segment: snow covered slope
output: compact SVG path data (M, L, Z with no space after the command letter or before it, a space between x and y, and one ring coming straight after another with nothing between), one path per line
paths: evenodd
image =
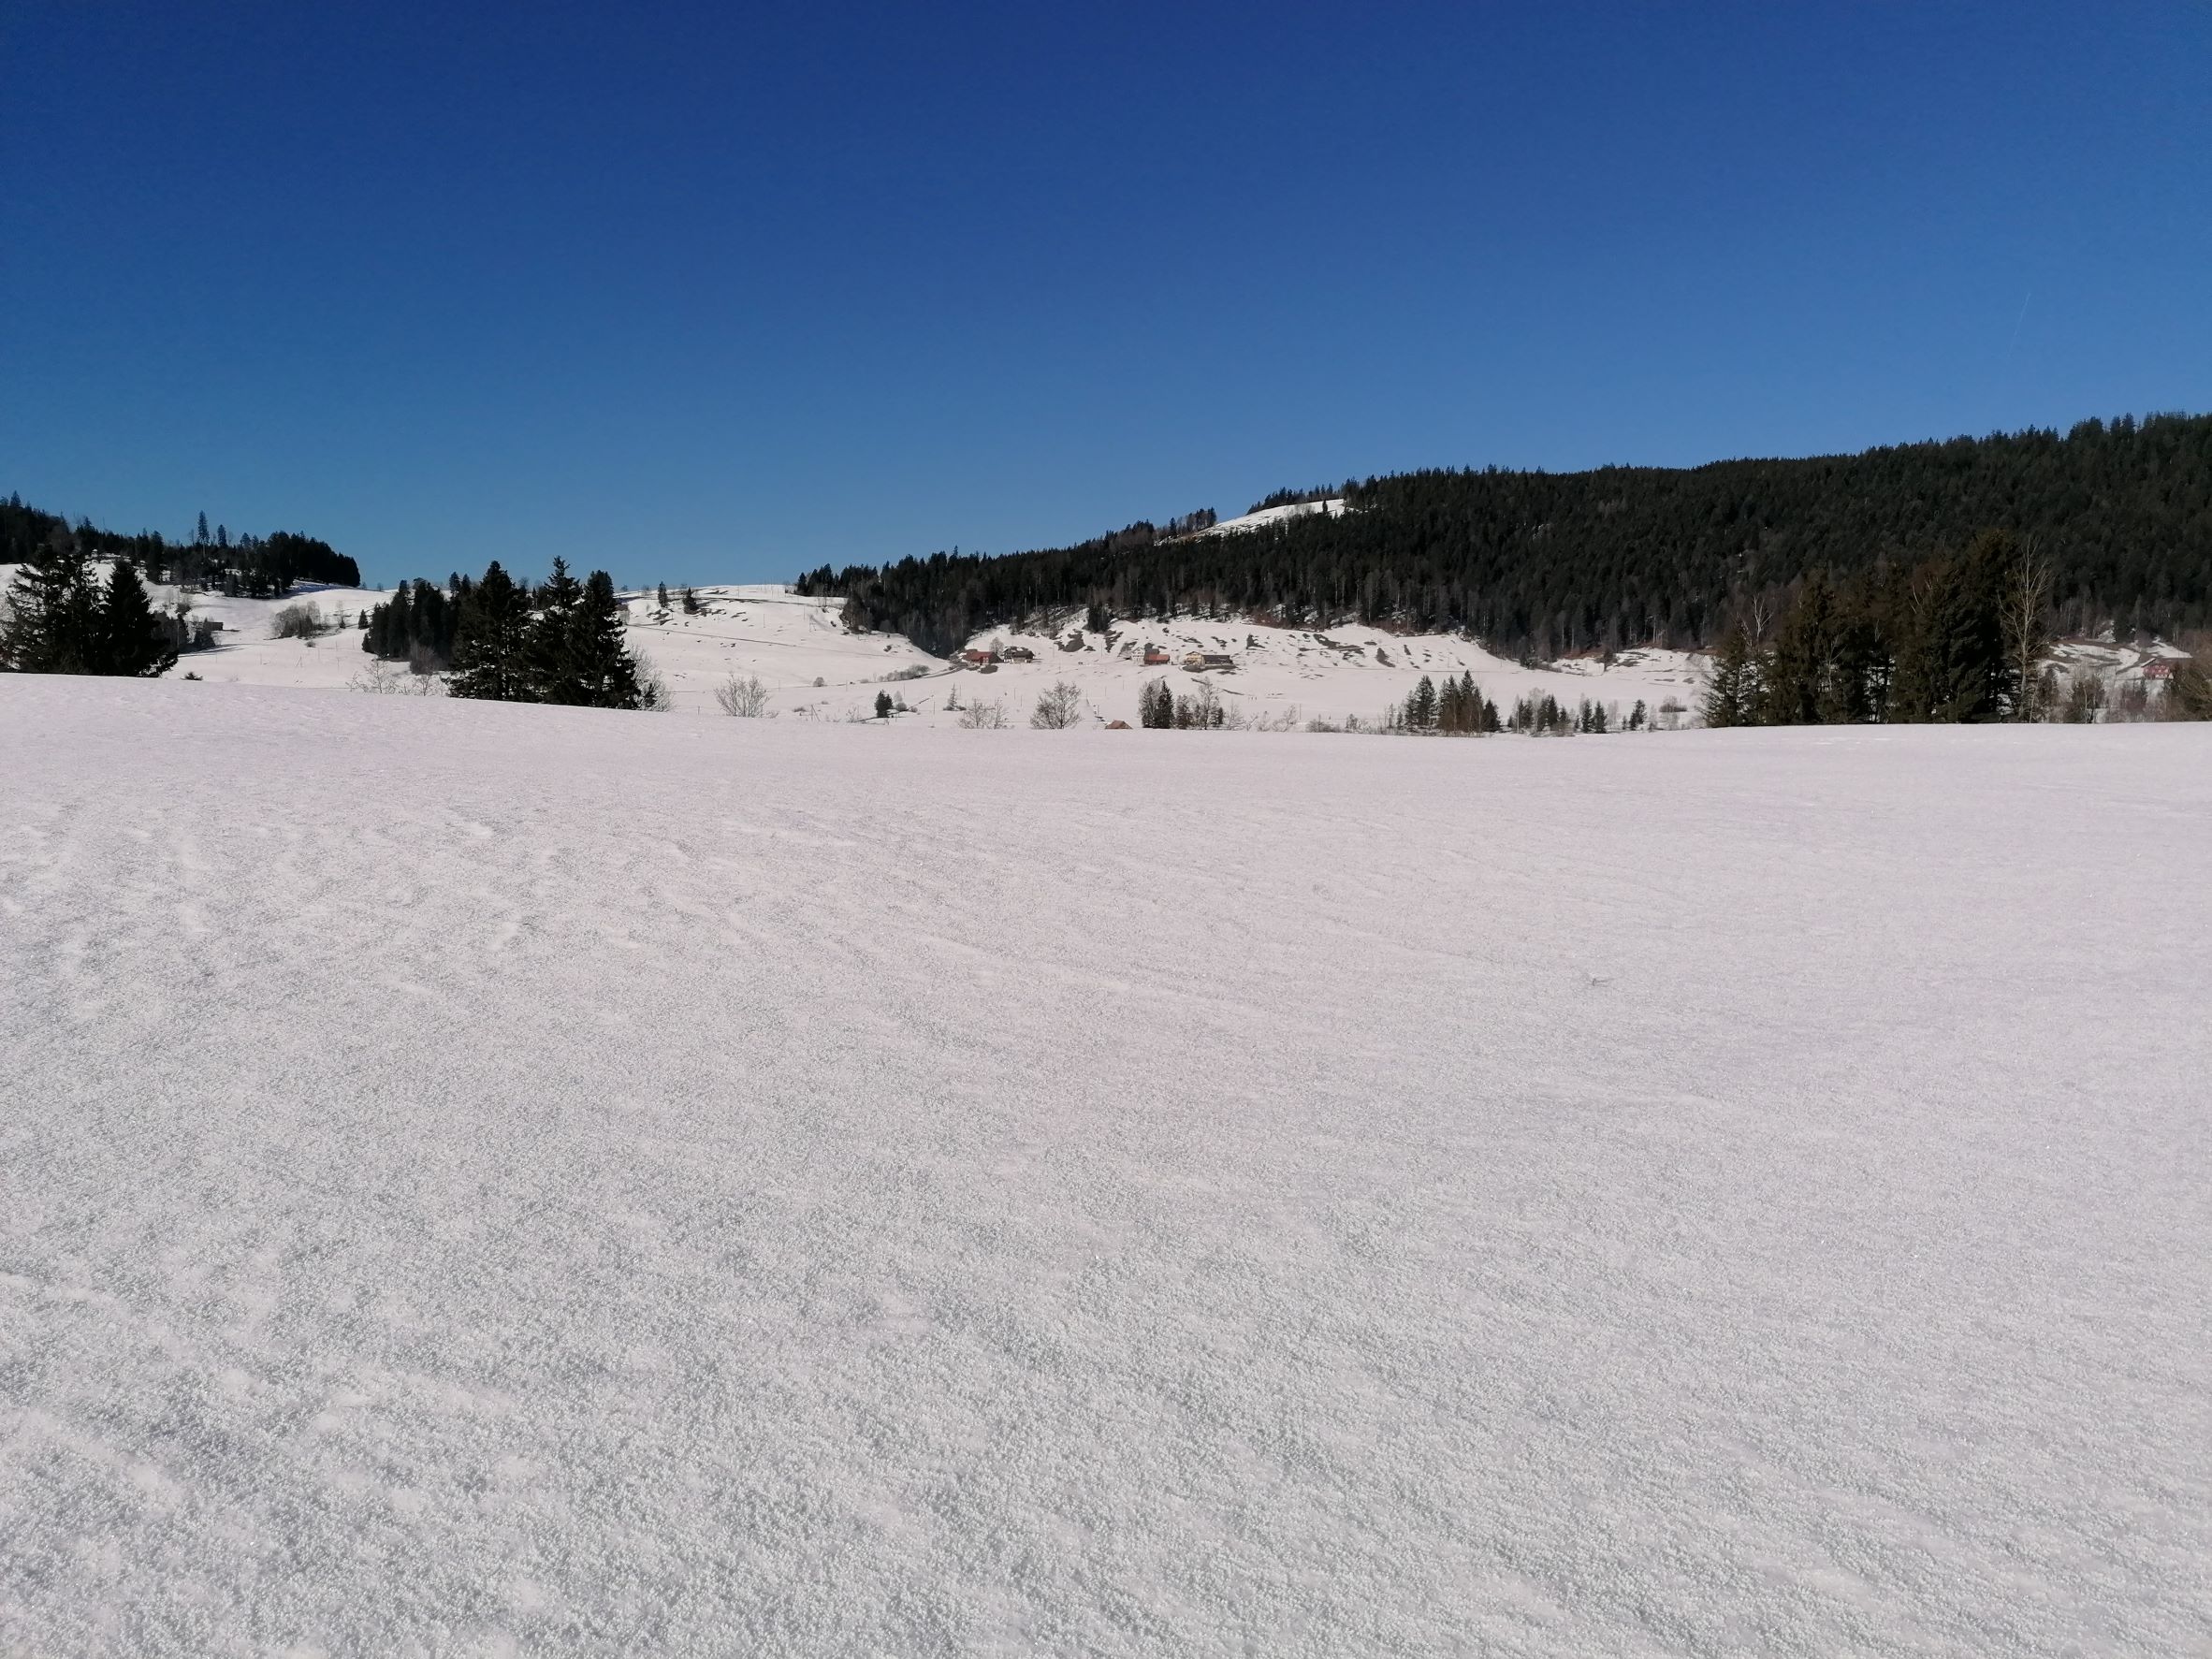
M1193 532L1193 536L1209 536L1236 533L1317 513L1337 517L1346 510L1344 498L1331 498L1324 500L1291 503L1261 509L1232 518L1219 521L1206 529Z
M2212 908L2212 729L2182 727L1747 731L1564 744L827 728L193 685L0 677L0 1651L11 1653L2187 1653L2211 1630L2212 1147L2201 967Z

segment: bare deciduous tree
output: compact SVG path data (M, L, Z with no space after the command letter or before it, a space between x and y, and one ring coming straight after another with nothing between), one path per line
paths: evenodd
M756 676L732 677L715 689L715 698L723 712L731 717L755 719L764 717L767 712L768 687Z
M1082 712L1082 692L1076 685L1065 681L1056 683L1041 696L1029 720L1032 727L1048 730L1064 730L1078 724Z
M970 729L1003 729L1009 724L1002 702L997 699L971 698L967 706L961 711L958 723L961 727Z
M2037 555L2032 538L2023 542L2019 557L2007 582L2003 616L2008 662L2016 690L2013 719L2024 721L2036 717L2037 663L2049 646L2047 616L2052 582L2050 560Z

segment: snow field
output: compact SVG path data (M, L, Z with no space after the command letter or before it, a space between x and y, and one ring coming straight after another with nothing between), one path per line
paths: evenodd
M1549 744L822 728L199 685L2 677L0 692L0 1650L12 1653L2182 1653L2212 1633L2212 1167L2200 963L2212 910L2212 743L2202 727L1817 729Z

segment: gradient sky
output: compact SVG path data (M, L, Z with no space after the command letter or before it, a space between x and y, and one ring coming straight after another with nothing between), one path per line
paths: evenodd
M356 554L373 578L571 560L629 582L783 578L802 568L959 546L1010 551L1210 505L1230 515L1271 488L1432 464L1578 467L1817 452L2212 401L2212 4L1230 6L140 4L9 0L0 27L0 491L120 529L304 530Z

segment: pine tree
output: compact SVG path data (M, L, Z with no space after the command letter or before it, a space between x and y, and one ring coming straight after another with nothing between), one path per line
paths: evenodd
M539 609L528 631L522 657L523 676L531 701L575 706L586 702L581 671L575 660L575 639L579 629L578 615L584 589L568 572L564 560L555 558L550 579L539 592Z
M115 562L100 607L98 621L99 657L98 673L146 677L157 677L175 664L177 652L160 620L153 614L147 594L130 560L123 559Z
M7 622L0 633L0 665L16 672L78 674L98 673L101 657L97 597L75 536L65 526L57 525L38 550L19 570L9 589Z
M462 606L453 643L455 672L448 681L448 694L458 697L509 701L529 701L531 689L525 666L531 621L527 602L498 560L493 560Z
M1840 640L1834 591L1823 572L1809 574L1778 631L1775 645L1767 657L1760 690L1760 723L1788 725L1822 723L1834 702L1833 688Z
M670 598L665 583L662 581L657 588L657 601L658 608L664 612L670 608Z
M647 696L639 676L636 662L624 644L622 615L609 574L604 571L593 571L586 581L571 622L572 651L577 704L600 708L636 709L646 706Z
M893 703L890 693L880 691L875 698L875 713L878 720L889 720L893 711Z
M1424 674L1414 690L1407 697L1404 710L1404 723L1408 729L1419 732L1433 730L1438 723L1438 697L1433 679Z
M1739 627L1731 628L1713 657L1710 679L1703 708L1704 722L1710 727L1730 727L1755 723L1760 695L1759 676L1747 637Z

